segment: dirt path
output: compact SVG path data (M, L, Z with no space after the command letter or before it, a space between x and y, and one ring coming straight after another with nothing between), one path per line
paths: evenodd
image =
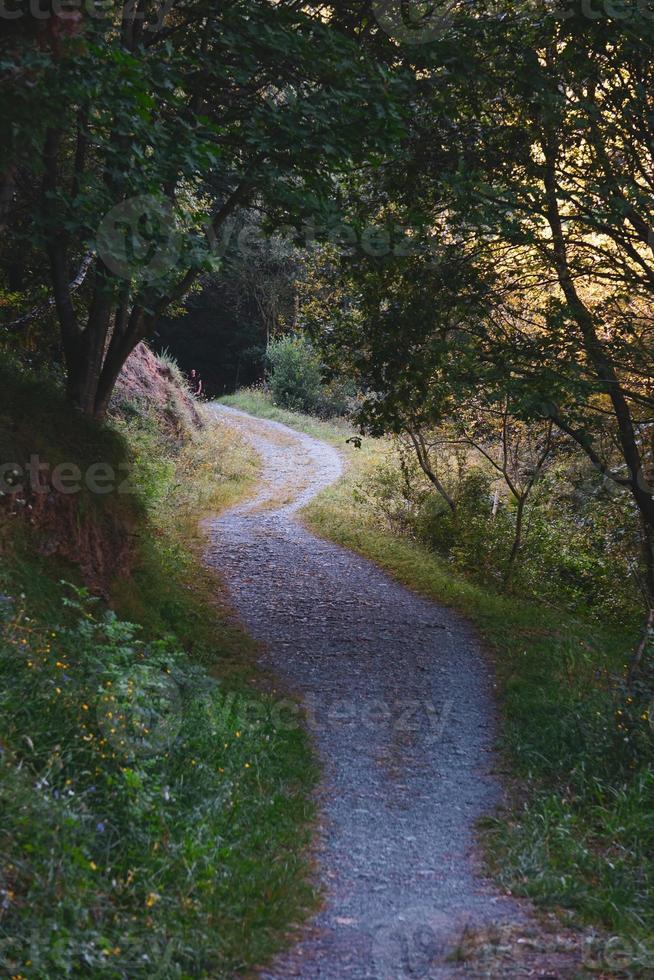
M493 711L488 671L470 628L454 614L406 590L365 559L313 536L294 519L295 512L343 472L340 457L332 447L277 423L255 419L236 410L214 406L221 423L236 427L253 445L264 463L259 496L213 521L210 558L226 578L236 608L251 632L265 644L263 664L304 697L315 742L324 764L318 866L325 893L325 905L293 949L260 975L267 980L298 976L306 980L399 980L403 978L567 976L567 970L544 971L509 957L511 966L451 962L453 953L469 931L498 926L497 936L525 923L525 909L514 900L501 895L476 873L473 855L474 820L494 807L500 792L492 773Z

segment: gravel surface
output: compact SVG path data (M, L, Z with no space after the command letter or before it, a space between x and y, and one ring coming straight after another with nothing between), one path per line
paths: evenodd
M333 447L274 422L255 419L237 410L215 405L221 424L233 426L250 441L263 462L259 496L212 521L209 559L225 577L236 610L252 634L264 643L262 663L305 700L310 728L325 770L321 789L317 872L326 896L323 907L292 948L261 973L262 980L297 977L313 980L370 980L491 976L564 976L568 973L514 969L452 963L453 954L470 930L511 929L528 919L523 905L501 893L479 875L473 853L473 823L497 804L501 790L492 774L494 725L490 672L470 627L455 614L405 589L367 560L312 535L295 519L296 512L343 471L340 456Z

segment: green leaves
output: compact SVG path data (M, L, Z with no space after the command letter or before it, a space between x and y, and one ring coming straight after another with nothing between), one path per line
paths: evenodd
M91 319L93 282L112 280L113 294L140 310L150 324L193 283L193 273L213 266L212 238L233 207L253 201L273 222L298 223L307 214L324 210L333 198L334 178L381 156L398 133L401 116L394 97L400 95L399 73L382 67L358 40L356 30L330 23L321 4L243 0L228 5L194 0L161 9L158 22L140 19L128 3L115 18L86 18L82 36L64 47L18 43L6 60L7 76L0 81L13 97L0 99L0 127L11 136L4 167L19 168L30 190L27 201L17 200L8 251L28 255L38 284L65 292L66 271L87 251L97 249L105 225L119 210L129 249L147 258L141 263L118 262L111 249L99 249L99 277L89 276L89 287L79 291L72 314L68 303L58 304L59 315L74 316L80 335L103 327ZM132 220L144 198L168 200L179 240L173 261L153 262L161 243ZM64 343L69 370L80 373L85 368ZM83 410L102 412L103 407L89 397ZM76 377L68 388L91 390ZM47 187L39 180L47 164ZM57 272L48 268L56 255Z

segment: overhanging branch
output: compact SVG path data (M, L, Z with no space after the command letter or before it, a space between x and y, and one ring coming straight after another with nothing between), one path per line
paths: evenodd
M44 315L56 306L55 296L50 296L45 302L35 307L17 319L3 326L4 329L14 330L22 327ZM75 277L69 284L68 288L70 293L76 291L83 283L93 260L95 256L95 251L90 251L85 256Z

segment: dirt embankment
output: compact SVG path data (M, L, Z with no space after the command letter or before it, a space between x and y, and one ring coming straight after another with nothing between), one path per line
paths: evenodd
M143 342L133 352L123 368L114 393L113 410L120 414L125 403L134 403L155 408L158 421L165 430L180 438L184 438L190 428L200 428L203 424L194 399L189 392L178 369L155 355Z
M136 553L136 537L145 520L144 506L128 487L133 455L129 444L114 425L100 426L72 413L56 389L36 384L33 380L8 376L0 394L0 554L16 545L12 527L22 526L28 536L28 551L63 559L79 567L85 584L98 594L108 596L113 579L130 575ZM167 447L181 446L203 424L195 402L174 366L160 360L143 343L131 354L117 385L111 413L115 419L141 416L159 431Z

